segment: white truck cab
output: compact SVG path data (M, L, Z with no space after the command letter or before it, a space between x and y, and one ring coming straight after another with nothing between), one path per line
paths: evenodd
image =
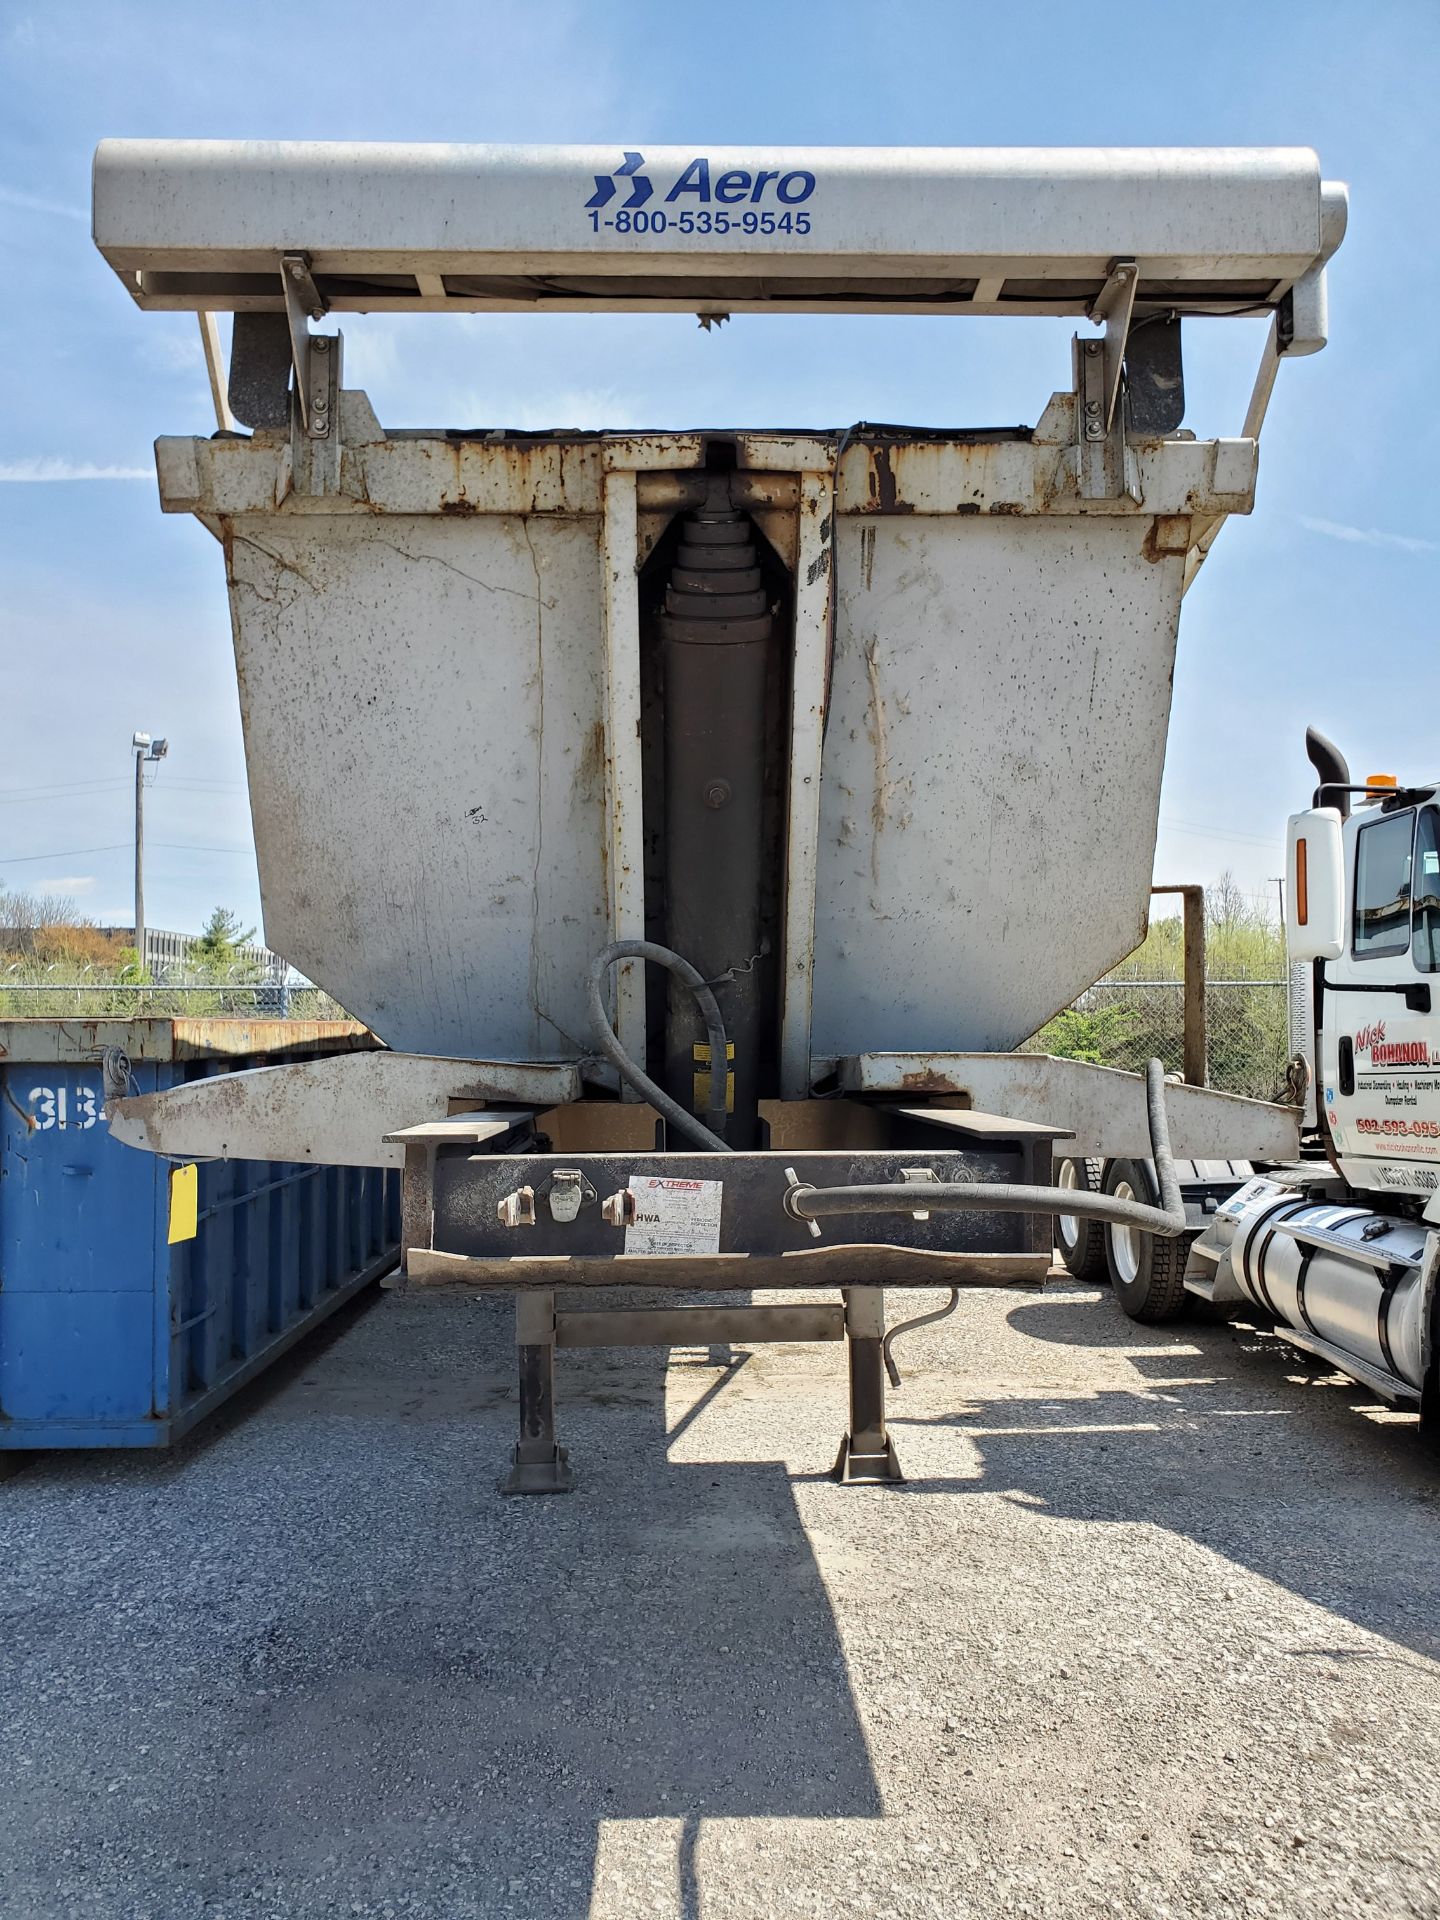
M1306 744L1320 780L1311 807L1289 821L1286 899L1289 960L1311 968L1312 1029L1303 1048L1314 1093L1301 1159L1281 1165L1190 1163L1179 1170L1194 1234L1170 1242L1121 1226L1061 1221L1060 1246L1069 1270L1086 1279L1108 1277L1124 1310L1149 1324L1177 1318L1196 1295L1216 1307L1260 1312L1286 1338L1400 1406L1417 1408L1430 1445L1440 1436L1437 1281L1440 1264L1440 856L1440 784L1402 787L1389 775L1354 784L1342 754L1312 728ZM1155 1184L1147 1162L1070 1162L1069 1181L1113 1194Z
M1390 779L1368 781L1354 810L1329 805L1293 817L1290 833L1292 924L1287 930L1292 958L1316 964L1315 1073L1319 1115L1345 1181L1357 1190L1430 1199L1440 1186L1440 1011L1434 1006L1440 971L1440 814L1434 786L1402 790Z

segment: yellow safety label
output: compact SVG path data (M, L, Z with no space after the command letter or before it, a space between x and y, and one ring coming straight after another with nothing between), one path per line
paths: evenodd
M693 1060L706 1070L694 1072L692 1104L696 1111L702 1111L709 1106L711 1091L711 1048L708 1042L693 1044ZM735 1078L733 1070L735 1055L734 1043L730 1041L727 1045L727 1059L732 1068L727 1074L725 1111L729 1114L734 1113L734 1098Z
M171 1169L168 1242L172 1244L192 1239L198 1234L198 1166L194 1163Z

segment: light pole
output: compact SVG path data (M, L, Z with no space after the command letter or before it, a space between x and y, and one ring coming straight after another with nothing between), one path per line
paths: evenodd
M159 762L168 753L168 739L162 738L153 740L150 734L138 731L132 735L132 749L135 755L135 830L134 897L135 938L138 968L144 972L146 939L143 878L143 817L144 769L147 762Z

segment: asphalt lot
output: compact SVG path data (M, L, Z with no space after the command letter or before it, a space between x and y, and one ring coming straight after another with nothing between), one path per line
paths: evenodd
M740 1916L1437 1915L1440 1906L1440 1472L1418 1453L1413 1426L1257 1334L1219 1326L1137 1329L1099 1295L1066 1287L1040 1295L982 1294L899 1349L907 1383L891 1402L907 1487L840 1489L827 1478L844 1417L843 1357L836 1347L766 1348L721 1367L704 1352L562 1354L559 1414L581 1485L564 1499L500 1500L493 1491L514 1421L507 1304L389 1294L353 1312L168 1457L42 1455L0 1486L0 1910L8 1919L387 1916L725 1920Z

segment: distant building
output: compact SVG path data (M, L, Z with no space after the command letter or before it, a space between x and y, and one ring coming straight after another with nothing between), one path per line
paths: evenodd
M167 972L184 972L199 937L146 926L142 965L156 978ZM234 948L235 964L257 968L266 980L283 981L290 973L289 963L263 945L249 944ZM135 946L135 928L131 927L102 927L100 931L117 949Z
M143 965L156 980L170 974L182 974L188 969L198 936L146 927ZM72 930L85 939L85 957L93 964L103 964L95 947L108 948L117 965L122 950L135 947L135 929L131 926L96 927L86 924ZM286 982L293 970L284 959L261 944L248 944L235 948L235 965L255 969L265 982ZM34 955L41 936L58 931L47 927L0 927L0 953L22 956Z

